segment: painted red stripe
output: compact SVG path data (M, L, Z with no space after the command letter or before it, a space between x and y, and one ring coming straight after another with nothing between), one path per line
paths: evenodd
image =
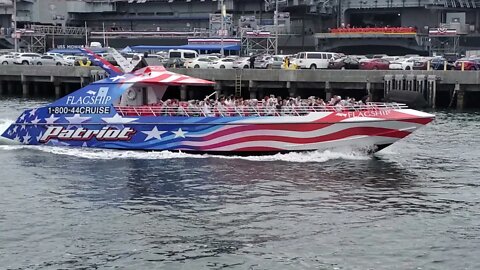
M278 151L282 151L283 149L271 147L246 147L242 148L239 148L234 151L252 152L256 151L257 152L269 152Z
M148 79L156 82L161 82L166 79L172 76L171 74L165 73L163 74L162 74L158 76L151 79Z
M411 119L401 119L396 121L398 121L412 123L420 124L425 125L431 122L435 118L413 118Z
M291 131L306 132L318 130L330 126L334 124L311 123L299 124L287 124L281 123L283 124L251 124L234 127L217 132L211 134L204 137L203 138L204 141L208 141L216 138L235 133L261 129L264 130L287 131Z
M281 136L269 135L257 135L242 137L237 138L214 144L201 147L202 150L207 150L226 146L236 144L247 142L256 141L275 141L287 143L300 144L306 144L331 141L347 138L353 136L361 135L372 136L379 136L397 138L402 138L410 134L410 132L392 129L369 127L357 127L347 129L337 132L325 135L315 137L307 138L301 138Z

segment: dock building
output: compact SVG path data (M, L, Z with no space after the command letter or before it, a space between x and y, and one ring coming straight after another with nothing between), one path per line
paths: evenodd
M460 53L480 47L480 0L250 0L17 0L15 6L13 0L0 0L0 21L1 29L0 48L12 48L14 36L20 38L22 47L40 51L55 47L79 46L93 40L107 43L111 46L120 47L131 45L178 45L187 43L188 38L202 38L235 37L241 39L244 48L269 50L278 49L279 53L290 53L305 50L320 50L337 51L354 54L377 53L399 54L414 53L431 54ZM14 18L16 18L17 35L12 35ZM11 16L16 8L16 17ZM225 11L222 16L222 2Z

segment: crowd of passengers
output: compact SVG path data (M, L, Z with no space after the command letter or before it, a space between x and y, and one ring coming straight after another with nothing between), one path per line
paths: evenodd
M153 104L137 108L129 113L145 114L152 113L156 115L178 115L201 116L231 116L240 115L244 116L253 115L303 115L315 111L340 111L346 108L353 108L362 106L369 102L368 97L364 97L361 101L354 98L349 98L343 99L339 96L335 95L329 101L325 101L321 98L312 96L307 99L303 99L300 97L295 97L283 98L279 96L270 95L260 100L256 99L244 99L241 97L226 96L221 96L217 99L209 99L208 97L203 100L180 101L176 99L169 99L165 101L161 101L157 104Z

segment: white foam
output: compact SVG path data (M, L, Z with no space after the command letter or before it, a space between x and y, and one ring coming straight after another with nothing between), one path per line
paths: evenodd
M322 163L331 160L343 159L348 160L366 160L371 157L365 152L352 150L347 150L340 152L326 150L324 151L298 152L293 152L285 154L280 154L261 156L248 156L244 157L234 156L223 156L218 158L229 159L242 159L252 161L260 161L264 162L273 161L280 161L291 162L304 163L317 162Z
M14 123L14 120L8 119L0 119L0 134L2 134L7 130L10 125Z
M19 143L1 136L9 127L10 125L14 123L14 121L9 119L0 119L0 145L14 145Z
M264 156L223 156L200 154L189 154L180 152L160 151L154 151L150 152L144 151L118 150L68 147L36 146L18 145L20 146L2 145L0 149L13 151L23 149L27 149L45 152L56 155L62 155L80 158L96 160L131 159L161 160L168 159L178 159L193 158L197 159L210 158L226 159L231 160L238 159L251 161L266 162L278 161L303 163L312 162L317 162L322 163L331 160L343 159L346 160L366 160L371 157L364 152L360 151L355 151L337 152L329 151L295 152L284 154L279 154Z

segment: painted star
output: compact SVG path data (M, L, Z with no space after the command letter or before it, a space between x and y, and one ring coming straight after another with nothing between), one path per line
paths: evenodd
M34 116L37 110L38 109L32 109L29 114L30 116Z
M13 140L16 142L20 142L20 137L17 135Z
M159 131L155 125L154 128L150 131L141 131L142 133L147 134L147 135L144 141L148 141L155 138L155 139L160 140L161 140L161 134L165 133L165 131Z
M87 141L86 143L85 141L82 145L82 147L88 147Z
M81 117L80 114L76 114L72 117L65 117L66 120L71 124L80 124L85 122L91 119L91 117Z
M116 82L118 80L122 79L126 79L126 77L122 75L118 75L118 76L113 77L110 79L114 82Z
M180 127L178 130L179 131L173 131L171 132L175 134L174 138L176 138L180 137L184 138L186 137L185 134L189 132L187 132L183 131Z
M67 128L68 129L70 129L74 127L80 128L84 122L85 122L92 118L90 117L81 117L80 114L76 114L72 117L65 117L65 119L72 125L68 125Z
M34 120L31 121L32 124L38 124L40 120L37 116L36 116Z
M59 118L60 117L54 117L53 113L52 115L49 116L51 117L45 118L45 120L47 125L50 125L55 123Z
M138 120L138 118L125 118L121 117L118 113L112 117L106 118L102 118L103 121L110 124L124 124L132 122Z
M11 133L16 133L18 128L18 127L16 124L13 128L13 132Z
M31 137L28 133L24 136L23 137L23 142L24 144L28 144L31 138Z
M19 119L22 121L24 121L26 116L26 115L24 112L20 117Z

